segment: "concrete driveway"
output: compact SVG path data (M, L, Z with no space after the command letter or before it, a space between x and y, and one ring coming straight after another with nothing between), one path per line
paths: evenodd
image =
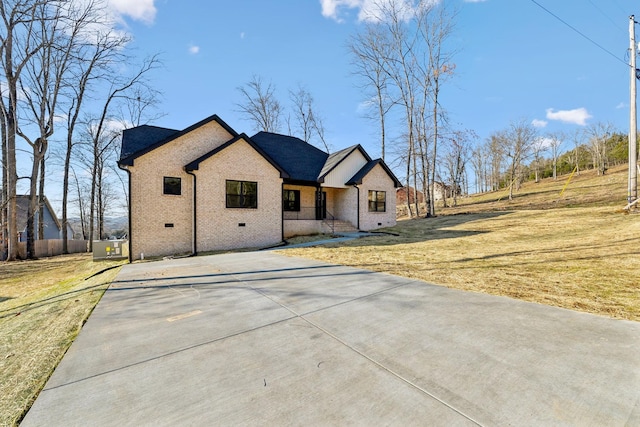
M403 278L261 251L126 265L102 299L23 422L23 426L178 425L476 425L496 426L519 425L640 426L640 322L621 321L504 298L453 290Z

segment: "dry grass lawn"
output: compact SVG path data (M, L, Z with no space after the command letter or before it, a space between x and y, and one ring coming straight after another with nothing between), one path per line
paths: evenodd
M640 215L623 213L621 208L626 204L626 172L620 168L598 178L592 172L573 177L562 197L558 196L568 177L526 185L511 203L498 192L466 199L458 208L441 209L436 218L399 221L398 226L385 230L399 235L376 236L318 247L285 250L281 254L306 257L418 279L453 288L504 296L623 319L640 320Z
M112 266L121 265L124 261L93 262L91 254L77 254L30 261L21 261L0 264L0 425L16 425L24 415L72 342L111 281L120 269L113 269L89 278L95 273Z

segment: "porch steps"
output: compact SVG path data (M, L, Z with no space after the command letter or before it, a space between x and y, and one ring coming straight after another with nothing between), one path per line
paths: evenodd
M351 233L358 232L358 229L353 226L350 222L341 220L333 220L335 221L328 220L324 220L323 223L323 228L325 232L332 232L336 234L345 233ZM331 229L333 225L333 230Z

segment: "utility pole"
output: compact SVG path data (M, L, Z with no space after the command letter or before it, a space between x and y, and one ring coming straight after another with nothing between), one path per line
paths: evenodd
M629 140L629 168L628 191L628 203L631 204L637 200L637 176L638 172L637 167L637 123L636 102L637 98L636 93L636 83L637 79L636 72L636 53L635 30L635 23L634 14L629 17L630 47L630 56L631 60L630 69L630 117Z

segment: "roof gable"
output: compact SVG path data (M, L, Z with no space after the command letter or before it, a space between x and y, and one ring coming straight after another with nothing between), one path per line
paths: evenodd
M239 134L234 130L215 114L181 131L147 125L143 125L123 131L121 154L118 164L132 166L135 159L192 131L214 121L235 138Z
M210 158L221 151L241 140L246 142L276 169L280 172L280 178L289 178L288 173L277 163L259 146L253 141L247 135L243 133L231 139L225 143L219 146L195 160L184 166L185 171L189 172L200 169L199 168L200 163Z
M17 226L19 231L26 230L27 225L28 211L29 200L30 196L28 195L16 195L17 215ZM44 202L44 207L48 212L58 230L62 229L61 228L61 223L54 211L48 200L46 196L42 198ZM37 223L33 225L37 227ZM36 209L38 208L36 205Z
M377 159L370 161L366 164L345 184L348 185L361 185L364 178L375 166L380 165L391 179L394 183L395 188L402 187L401 183L397 178L382 159Z
M334 153L329 156L326 161L318 177L318 182L324 182L324 178L332 171L337 167L348 157L355 151L358 150L369 163L371 159L364 149L360 144L357 144Z
M321 150L296 137L266 132L260 132L250 138L254 142L288 174L288 178L292 180L317 183L318 177L329 155Z

